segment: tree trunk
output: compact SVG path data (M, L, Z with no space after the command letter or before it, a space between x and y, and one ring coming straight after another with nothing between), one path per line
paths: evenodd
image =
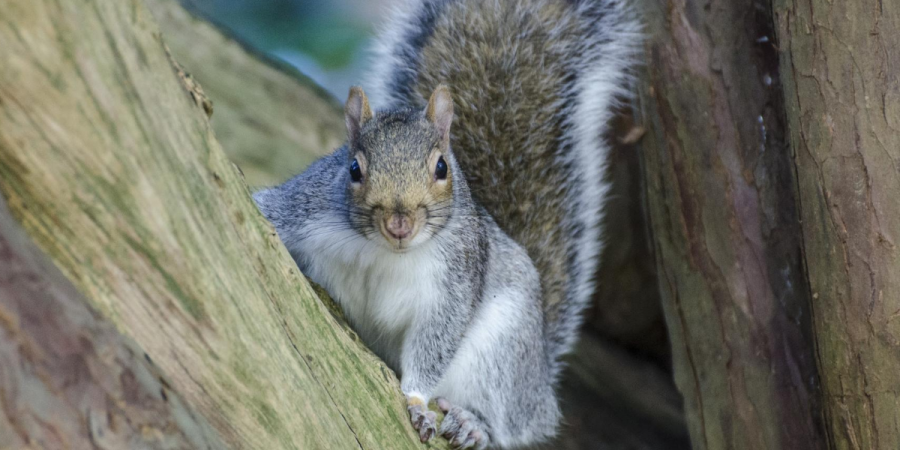
M827 434L834 449L900 449L900 256L900 127L900 3L894 1L860 1L777 0L776 11L793 161L798 181L807 278L812 293L811 312L815 333L814 345L820 374Z
M900 225L900 205L890 195L899 192L900 118L896 64L900 59L900 7L894 2L778 0L774 9L766 2L667 0L658 5L644 2L650 11L647 69L641 84L641 109L649 134L643 143L648 207L657 251L665 310L672 341L677 383L682 390L693 444L698 448L816 448L895 449L899 447L900 367L900 258L894 244Z
M77 2L54 2L47 0L13 0L0 2L0 171L0 189L14 217L96 309L137 342L168 376L172 386L203 416L229 446L239 448L418 448L394 375L343 326L316 297L267 222L258 214L238 173L219 148L202 107L194 101L200 97L170 61L153 18L139 0L85 0Z
M79 449L150 449L222 448L222 442L206 422L187 407L145 353L92 310L75 288L31 241L9 214L4 201L0 198L0 395L0 448Z
M648 206L659 264L660 286L672 344L676 381L685 399L685 408L695 449L753 448L821 448L825 443L820 413L815 356L811 343L809 296L805 279L792 163L785 135L786 129L771 19L766 5L752 1L709 0L668 0L661 2L643 2L648 8L648 29L655 31L648 43L647 70L641 82L641 105L648 134L643 142Z

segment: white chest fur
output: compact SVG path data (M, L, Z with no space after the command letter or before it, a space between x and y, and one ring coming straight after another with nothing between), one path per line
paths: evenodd
M341 306L350 323L367 345L396 370L400 370L400 354L404 336L418 314L426 314L444 290L441 284L446 268L434 242L428 241L404 253L396 253L386 248L382 243L369 241L352 230L340 230L332 232L309 233L309 237L296 242L291 250L305 274L325 288Z

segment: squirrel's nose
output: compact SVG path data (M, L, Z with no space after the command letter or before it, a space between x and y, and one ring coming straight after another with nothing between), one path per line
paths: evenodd
M394 238L400 240L410 237L413 229L413 224L411 219L404 215L394 214L389 217L385 218L385 228L390 235Z

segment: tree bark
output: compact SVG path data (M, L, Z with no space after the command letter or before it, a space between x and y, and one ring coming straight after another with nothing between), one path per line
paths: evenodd
M670 0L645 3L651 36L647 44L647 66L640 83L640 108L648 133L643 143L648 208L659 266L660 288L672 344L676 382L683 395L692 442L696 449L756 448L822 448L827 442L822 421L815 354L812 343L810 296L804 270L794 167L789 150L770 8L766 4L748 0Z
M196 91L171 63L152 17L139 0L86 0L72 3L47 0L0 1L0 169L0 189L14 217L88 300L122 332L135 340L168 376L172 386L203 416L229 446L239 448L419 448L394 375L318 300L269 225L258 213L236 169L225 157L213 135Z
M900 7L895 2L780 0L773 3L670 0L652 10L650 30L662 30L648 43L649 60L641 97L649 134L644 146L649 209L658 253L666 315L673 341L677 383L684 394L692 440L697 448L801 448L894 449L900 447L900 351L900 255L895 244L900 226L900 206L894 197L900 190L900 91L896 64L900 59Z
M190 410L144 352L91 309L75 288L32 242L9 214L4 201L0 198L0 448L75 449L150 449L223 448L219 437L203 419Z
M826 427L832 449L900 449L900 253L897 247L900 236L900 115L900 6L896 1L860 1L778 0L775 7L793 160L799 186L806 279L812 291L811 314L814 327L814 344L820 375Z

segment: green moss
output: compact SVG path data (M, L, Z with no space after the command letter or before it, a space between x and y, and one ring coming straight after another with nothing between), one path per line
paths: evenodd
M183 309L189 313L193 318L199 321L205 320L206 316L206 311L201 301L195 298L183 289L179 283L159 262L153 252L148 249L145 245L125 233L123 237L131 248L143 255L147 261L163 279L169 292L176 297Z
M278 414L266 401L258 401L254 408L252 408L255 417L272 436L280 436L285 434L285 427Z

